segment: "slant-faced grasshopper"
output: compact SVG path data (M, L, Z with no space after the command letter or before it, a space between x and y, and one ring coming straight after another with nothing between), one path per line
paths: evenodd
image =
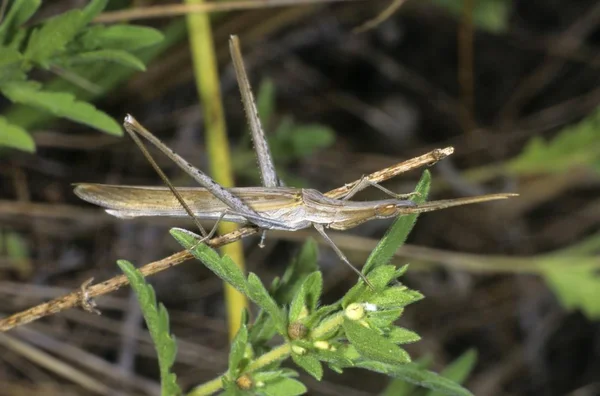
M517 194L497 194L429 202L418 204L409 199L410 195L397 195L383 188L368 178L364 178L340 194L327 196L314 189L283 187L276 174L265 136L261 126L253 96L243 65L237 37L233 36L230 41L230 47L237 78L255 146L263 181L264 187L252 187L225 189L204 173L191 165L159 140L128 114L124 126L168 187L125 186L78 183L74 191L82 199L105 208L109 214L123 218L131 218L141 216L168 216L181 217L190 216L195 219L205 239L209 236L200 226L197 219L219 220L252 224L264 230L268 229L291 231L314 227L330 245L342 260L352 268L361 278L365 279L327 235L324 229L346 230L373 219L383 219L409 214L422 213L457 206L508 198ZM153 144L200 184L204 188L174 188L152 159L136 134L142 136ZM378 188L394 198L374 201L350 201L351 197L369 185ZM452 148L439 150L443 158L453 152ZM413 167L422 166L422 162Z

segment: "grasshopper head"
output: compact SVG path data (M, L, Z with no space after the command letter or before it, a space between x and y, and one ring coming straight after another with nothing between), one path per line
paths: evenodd
M415 202L408 200L388 200L383 202L379 205L375 207L375 217L382 219L387 218L394 217L400 214L403 208L416 206Z

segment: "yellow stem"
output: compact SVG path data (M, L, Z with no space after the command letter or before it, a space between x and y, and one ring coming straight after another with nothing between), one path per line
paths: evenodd
M188 29L194 69L198 91L204 110L206 143L212 175L217 182L226 187L233 187L234 185L225 120L220 90L217 64L209 17L207 13L187 14ZM242 294L226 283L225 288L225 299L227 307L230 340L234 337L240 327L241 315L242 310L248 307L248 302ZM221 249L222 253L228 255L244 272L244 260L242 246L240 242L225 245ZM231 232L237 228L236 224L223 222L219 226L219 233L224 234ZM187 5L204 3L202 0L186 0Z

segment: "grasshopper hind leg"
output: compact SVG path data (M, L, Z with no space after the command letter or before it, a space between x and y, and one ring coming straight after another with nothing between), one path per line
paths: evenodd
M313 224L314 227L333 249L341 260L351 268L370 288L373 288L372 284L369 281L364 274L360 271L353 265L350 262L339 248L335 244L331 239L325 232L323 225L319 224Z

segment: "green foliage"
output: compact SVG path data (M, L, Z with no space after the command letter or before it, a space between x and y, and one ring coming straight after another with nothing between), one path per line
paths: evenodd
M398 249L406 240L416 221L418 214L400 216L397 218L373 251L372 251L363 268L363 273L367 274L379 265L384 265L388 263ZM415 189L416 196L412 199L416 203L421 203L425 201L428 196L431 182L431 175L429 171L425 169Z
M477 351L471 348L460 356L443 370L440 374L441 376L456 382L458 384L462 384L467 378L474 368L477 361ZM426 396L441 396L442 393L435 391L429 391Z
M12 102L24 104L48 111L55 115L70 119L96 128L109 133L117 135L121 134L121 127L116 121L106 114L97 109L89 103L77 101L71 94L43 91L40 88L40 83L29 81L27 82L16 82L4 84L0 88L5 96L9 98Z
M596 320L600 318L600 277L598 274L598 265L594 262L590 262L589 265L579 265L573 269L567 262L560 260L543 267L542 274L546 282L556 295L563 307L569 310L575 310L580 309L589 319Z
M330 146L335 141L335 134L330 128L319 124L298 124L289 116L284 116L276 121L275 112L276 105L275 87L271 80L264 80L260 85L257 97L257 106L262 125L265 130L272 153L274 164L282 171L286 165L305 158L319 150ZM245 144L240 145L233 157L236 172L254 181L260 181L259 177L254 170L255 159L254 154L250 149L249 137ZM295 186L303 186L303 181L291 175L280 171L281 178Z
M256 275L251 273L246 278L228 257L221 257L211 248L198 242L198 237L188 231L177 229L170 230L176 240L222 279L230 284L258 305L261 310L253 324L245 323L233 341L229 358L229 368L219 382L226 395L297 395L306 391L302 384L291 377L296 375L295 371L281 371L281 363L289 358L301 369L318 380L322 379L325 366L339 373L349 367L360 367L392 376L444 394L455 395L471 395L468 391L452 381L411 363L411 358L401 345L416 342L421 338L415 332L395 325L395 321L401 316L406 306L423 298L420 293L401 284L398 280L406 271L406 266L400 269L388 264L390 258L407 237L415 222L417 216L406 216L396 220L369 258L368 267L364 272L371 285L366 284L361 280L338 302L328 305L318 306L324 286L321 273L316 266L316 247L314 241L308 240L297 259L292 262L281 279L276 279L268 290ZM429 190L430 175L425 171L416 189L418 201L424 201ZM206 388L199 386L190 394L196 396L215 392L208 382ZM276 347L268 343L277 334L283 337L284 343Z
M520 155L508 162L506 167L509 172L519 175L546 173L565 173L574 167L581 166L591 167L600 172L600 107L595 112L576 124L563 129L551 140L546 142L542 137L535 137L530 140Z
M117 263L128 279L137 297L145 320L157 352L159 364L161 380L161 394L165 396L178 395L182 393L176 381L176 375L170 372L175 360L177 349L175 340L171 335L169 331L169 319L167 311L162 303L157 305L155 293L151 285L147 284L141 272L135 268L132 264L124 260L119 260Z
M12 3L0 25L0 92L14 103L24 105L87 125L110 134L121 135L122 131L118 123L109 116L85 101L80 100L66 89L57 90L50 86L43 87L41 83L28 80L29 73L35 68L51 70L62 70L71 75L82 76L82 65L96 69L101 68L102 74L107 74L106 67L109 63L116 63L137 70L145 70L144 62L130 51L154 45L162 41L162 34L151 28L121 25L107 27L98 25L88 25L106 6L108 0L93 0L84 9L74 9L45 20L36 25L29 26L28 22L40 5L42 1L24 0L17 0ZM10 117L3 117L0 123L0 144L27 151L33 151L33 139L27 137L26 129Z
M425 370L417 364L412 363L401 365L392 365L379 362L368 361L359 362L356 366L397 378L403 381L417 385L426 388L430 389L445 395L458 396L473 396L473 394L455 382L449 379L427 370Z
M490 32L499 33L505 32L507 28L511 2L504 0L479 0L474 2L473 17L473 21L476 26L482 29ZM435 3L447 9L453 14L459 17L463 12L464 0L434 0Z
M437 387L442 387L447 390L443 392L432 390L427 392L423 389L418 388L421 379L420 375L415 375L414 370L420 370L425 372L427 368L431 366L432 360L429 358L421 359L407 368L403 375L398 375L399 378L407 377L410 379L393 379L381 394L381 396L440 396L444 394L455 394L456 388L444 380L439 381L441 377L451 380L458 384L462 384L466 379L473 369L477 359L477 354L475 350L468 350L446 367L438 376L431 372L428 378L431 383L427 388L434 389ZM459 389L458 394L463 395L468 394Z
M35 145L31 136L22 127L8 123L5 117L0 116L0 146L7 146L19 149L24 151L31 152L35 151Z
M31 257L31 253L26 239L18 233L10 231L5 232L0 228L0 252L4 252L9 260L10 267L16 271L22 279L31 275L33 268Z

